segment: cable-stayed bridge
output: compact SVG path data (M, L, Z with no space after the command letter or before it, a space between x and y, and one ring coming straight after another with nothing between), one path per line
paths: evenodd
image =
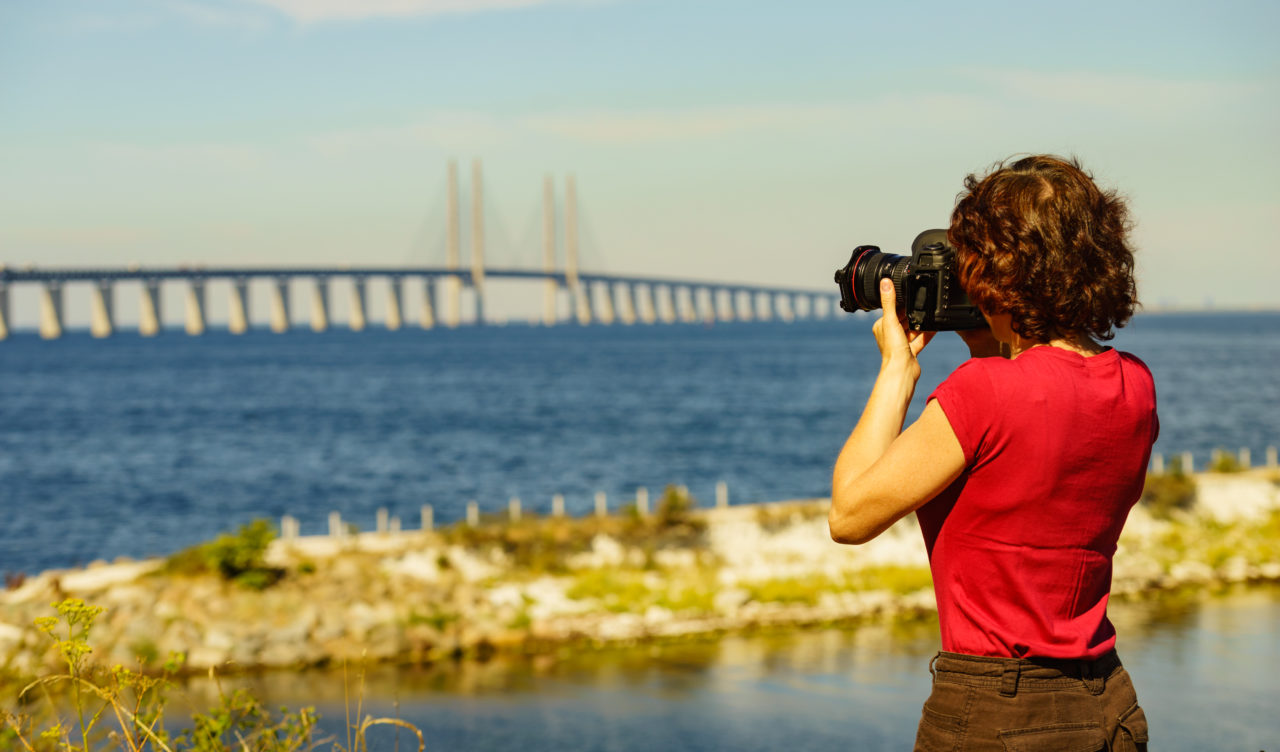
M763 285L591 271L580 269L576 188L572 175L566 179L564 203L564 264L558 264L554 186L549 176L543 183L543 261L541 268L489 267L485 265L485 218L480 164L473 163L469 259L463 265L457 169L451 162L448 169L444 264L439 265L367 266L294 266L70 267L0 267L0 340L8 336L12 328L10 290L17 285L36 285L39 291L39 334L48 340L60 337L65 329L64 290L87 286L90 297L90 333L105 338L117 331L115 286L123 281L139 285L138 330L144 337L159 334L163 328L162 285L185 286L184 326L187 334L200 335L208 328L206 284L213 280L229 282L227 329L242 334L250 329L250 285L267 287L270 330L281 333L293 327L294 282L309 283L310 328L322 332L333 326L329 291L333 279L346 280L350 295L346 326L356 331L369 327L368 292L370 281L384 286L386 309L381 321L393 331L413 322L424 328L484 324L487 282L494 279L523 280L543 286L543 309L537 320L543 324L636 324L782 320L830 316L839 297L832 293ZM406 315L405 285L417 285L420 304L415 316ZM472 309L468 318L463 316L464 300Z

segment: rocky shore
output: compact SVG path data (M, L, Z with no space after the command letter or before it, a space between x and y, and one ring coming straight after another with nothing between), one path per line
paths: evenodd
M318 667L348 660L431 662L454 657L483 657L496 651L538 651L574 643L609 644L774 626L830 623L928 613L935 608L921 536L911 516L868 545L850 548L832 543L826 530L826 499L698 510L671 489L654 514L569 519L545 518L484 522L432 532L370 533L271 541L262 558L265 581L234 580L216 572L185 572L171 560L127 561L41 573L0 594L0 670L14 678L56 669L59 662L52 640L33 626L34 619L52 614L49 604L71 597L105 608L90 636L91 659L101 664L160 667L174 653L184 654L187 671ZM1115 561L1113 590L1117 597L1136 597L1173 588L1280 579L1280 475L1273 471L1195 475L1191 500L1170 512L1139 504L1130 515Z

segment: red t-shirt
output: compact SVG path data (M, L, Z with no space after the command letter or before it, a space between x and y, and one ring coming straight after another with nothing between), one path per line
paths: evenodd
M1116 542L1128 513L1141 494L1150 451L1158 432L1153 379L1145 364L1130 354L1109 350L1089 358L1058 348L1040 345L1011 360L996 358L971 359L959 367L928 397L938 401L962 447L967 469L948 489L917 511L929 555L938 605L943 650L974 655L1016 657L1097 658L1113 648L1116 634L1106 614Z

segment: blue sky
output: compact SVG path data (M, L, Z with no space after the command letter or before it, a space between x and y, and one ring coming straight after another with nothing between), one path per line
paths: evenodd
M1078 155L1099 179L1132 199L1142 298L1152 305L1275 306L1280 272L1274 229L1280 217L1280 2L899 3L468 0L0 0L0 262L12 264L424 263L442 251L445 162L482 158L496 259L536 259L542 176L576 174L587 228L587 262L613 270L825 288L852 246L869 242L902 251L919 229L944 225L964 176L1012 154L1043 151ZM16 299L14 315L20 325L30 307Z

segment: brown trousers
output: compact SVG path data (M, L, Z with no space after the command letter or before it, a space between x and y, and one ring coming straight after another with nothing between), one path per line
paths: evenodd
M1128 674L1113 651L1094 661L981 657L940 651L929 666L934 678L932 692L924 706L914 749L918 752L1103 752L1147 752L1148 726Z

